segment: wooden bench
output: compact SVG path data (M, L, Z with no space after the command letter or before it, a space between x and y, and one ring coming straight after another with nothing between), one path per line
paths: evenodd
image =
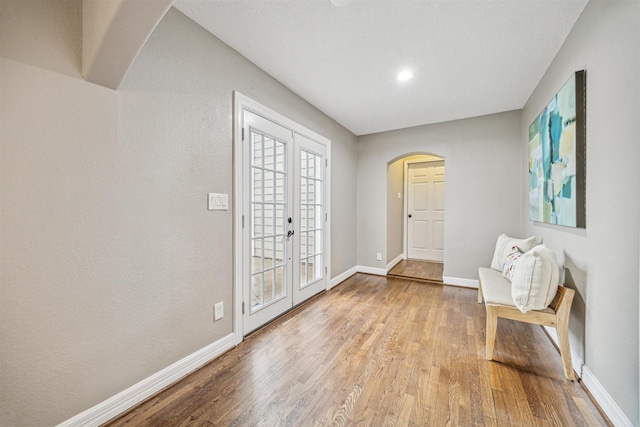
M570 351L569 334L569 315L575 291L565 287L559 286L555 297L548 308L541 310L534 310L523 313L512 303L510 284L498 271L487 268L479 268L478 303L482 303L484 296L486 311L486 360L493 360L493 352L498 318L504 318L534 324L553 327L557 330L560 351L565 375L568 380L575 380Z

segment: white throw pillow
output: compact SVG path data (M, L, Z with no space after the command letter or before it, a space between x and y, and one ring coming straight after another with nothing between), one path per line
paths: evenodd
M524 313L531 310L542 310L548 307L555 297L559 283L560 277L560 273L556 258L554 251L548 248L544 245L538 245L521 256L514 265L511 289L514 304Z
M504 263L508 254L512 252L513 247L517 247L521 252L526 252L538 244L534 236L524 239L519 239L510 237L503 233L498 237L491 265L492 269L503 272Z

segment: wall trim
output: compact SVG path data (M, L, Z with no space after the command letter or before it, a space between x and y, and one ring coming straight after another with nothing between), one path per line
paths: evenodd
M633 423L626 416L589 369L585 364L582 370L582 381L585 386L614 426L621 427L633 427Z
M357 268L357 272L362 273L371 274L373 275L386 276L387 272L386 268L379 268L366 266L362 266L359 265L355 268Z
M329 285L327 289L328 290L334 287L347 279L357 273L358 273L357 266L354 266L330 280Z
M449 285L469 288L473 288L478 289L478 280L462 278L444 276L443 281L445 285Z
M405 259L404 253L402 253L399 255L387 265L386 269L387 271L387 273L400 262Z
M116 417L140 403L231 349L236 345L236 334L232 333L191 354L158 372L98 404L57 425L56 427L97 427ZM633 425L575 351L571 347L572 364L576 373L613 425L623 427L633 427ZM378 275L386 275L385 269L363 266L355 266L330 280L330 289L357 273L362 273ZM445 285L451 285L472 288L477 288L478 280L449 277L443 277ZM549 327L544 328L552 341L557 345L558 341L556 329Z
M117 394L61 423L56 427L97 427L103 424L130 409L214 359L235 346L236 336L232 333L180 360Z

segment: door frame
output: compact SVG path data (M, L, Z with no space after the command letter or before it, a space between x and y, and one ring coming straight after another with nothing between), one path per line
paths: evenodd
M408 259L408 211L409 207L408 192L408 174L410 164L434 162L442 161L446 164L445 158L437 155L424 154L425 159L418 159L404 160L403 177L404 192L403 209L403 258L404 260ZM445 169L445 180L446 178L446 167ZM446 185L445 187L445 195L446 193ZM446 195L445 197L445 205L446 203ZM445 209L445 217L446 215L446 207Z
M244 337L242 308L243 298L243 273L242 269L243 253L243 193L244 185L243 180L242 111L247 110L305 137L313 140L325 146L327 163L325 181L325 210L326 216L324 237L326 290L330 289L331 265L331 217L330 213L331 187L331 140L297 123L237 91L233 91L233 124L232 129L233 151L233 260L234 267L233 280L233 331L236 345L242 342Z

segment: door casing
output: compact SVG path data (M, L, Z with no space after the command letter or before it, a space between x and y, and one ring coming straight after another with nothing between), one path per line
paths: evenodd
M324 241L326 276L326 289L330 288L331 268L331 208L330 204L331 196L331 140L307 128L242 94L237 91L233 91L233 142L234 168L233 197L234 221L233 225L234 263L233 294L234 298L233 331L236 345L242 342L244 334L242 309L243 299L242 243L243 233L243 178L242 111L247 110L289 129L293 132L310 139L325 146L327 163L325 171L325 210L326 214Z

